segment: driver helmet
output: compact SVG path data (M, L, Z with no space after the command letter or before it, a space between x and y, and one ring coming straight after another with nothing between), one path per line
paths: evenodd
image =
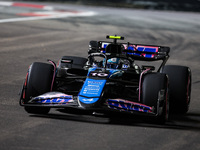
M110 58L112 59L108 59L107 62L107 68L116 69L120 69L121 67L120 62L120 58Z

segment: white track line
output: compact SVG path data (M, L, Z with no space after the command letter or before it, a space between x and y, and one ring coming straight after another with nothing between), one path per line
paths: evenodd
M32 17L24 17L18 18L4 19L0 20L0 23L17 22L24 21L42 20L47 19L54 19L61 18L76 17L80 17L93 16L97 14L94 12L83 12L81 13L75 14L71 13L65 14L60 14L48 16Z
M0 1L0 5L3 6L12 6L13 2L8 2Z
M0 1L0 6L6 6L10 7L8 6L20 7L35 8L45 10L53 10L54 8L50 6L36 4L26 3L12 2L8 2Z
M15 22L24 21L40 20L47 19L66 18L69 17L81 17L92 16L96 15L96 13L91 11L92 12L79 12L75 13L71 12L62 12L54 11L54 8L50 6L44 5L40 5L27 3L9 2L0 1L0 6L11 7L22 7L33 8L37 8L41 10L46 10L42 12L28 12L33 14L33 16L27 17L14 18L6 19L1 19L0 22L1 23ZM37 16L37 15L41 15L42 16ZM35 17L34 15L35 13Z

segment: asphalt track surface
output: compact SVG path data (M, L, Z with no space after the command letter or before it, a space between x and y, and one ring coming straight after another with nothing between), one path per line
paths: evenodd
M121 9L98 7L92 7L62 4L40 4L41 5L48 5L58 10L87 12L91 11L96 13L96 15L88 16L75 16L46 19L22 20L17 22L15 18L31 17L18 15L24 13L37 12L39 8L23 7L0 6L0 21L14 18L12 22L4 22L0 23L0 122L0 150L35 150L44 149L53 150L57 149L74 150L94 149L98 150L137 149L144 150L148 149L157 150L195 150L200 149L200 98L199 94L200 86L200 49L200 13L167 12L143 10ZM91 40L104 40L107 34L113 35L114 34L121 35L126 37L125 41L140 43L171 46L171 56L167 64L187 65L191 68L193 77L192 84L192 98L189 112L185 115L181 116L177 115L172 116L170 121L163 125L158 125L132 118L127 119L119 118L113 122L108 118L100 116L75 115L63 113L56 109L52 109L49 115L31 115L26 113L22 107L18 104L19 98L18 94L26 75L27 69L31 63L37 61L44 62L48 59L53 59L56 63L63 55L87 56L88 42Z

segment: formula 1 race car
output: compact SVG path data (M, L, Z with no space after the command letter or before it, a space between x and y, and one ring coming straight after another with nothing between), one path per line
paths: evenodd
M189 110L191 87L191 72L190 68L184 66L170 65L165 65L169 57L170 47L128 43L121 43L117 40L123 40L125 37L117 36L107 36L107 39L111 39L114 41L90 41L88 53L88 58L72 56L62 56L57 66L52 60L47 60L51 63L45 63L35 62L30 65L21 93L20 100L20 105L23 106L28 113L39 114L47 114L50 110L50 108L56 108L73 109L78 112L88 111L92 112L98 112L108 114L112 112L136 115L152 116L158 123L164 123L168 120L169 112L185 113ZM157 65L148 65L153 63Z

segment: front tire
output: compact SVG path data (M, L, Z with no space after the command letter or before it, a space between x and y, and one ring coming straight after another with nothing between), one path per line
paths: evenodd
M32 97L34 97L38 96L47 92L50 92L52 84L53 76L54 72L52 71L54 70L52 65L44 63L36 62L34 62L30 67L29 69L27 78L25 82L26 88L25 86L24 93L24 104L27 104ZM50 108L39 107L29 106L25 106L24 108L26 112L36 114L47 114L50 110Z
M168 94L168 78L166 74L158 73L151 73L147 74L143 77L142 88L141 102L149 106L154 107L157 113L156 119L156 123L163 124L168 120L169 115L169 111ZM159 107L163 108L161 109L157 110L158 101L159 99ZM158 111L162 110L161 111L161 112Z
M163 70L163 73L166 73L169 77L169 89L170 101L170 105L171 111L176 113L180 113L184 114L185 113L189 110L189 106L191 97L191 81L192 79L191 72L190 68L183 66L167 65L169 66L165 66Z

